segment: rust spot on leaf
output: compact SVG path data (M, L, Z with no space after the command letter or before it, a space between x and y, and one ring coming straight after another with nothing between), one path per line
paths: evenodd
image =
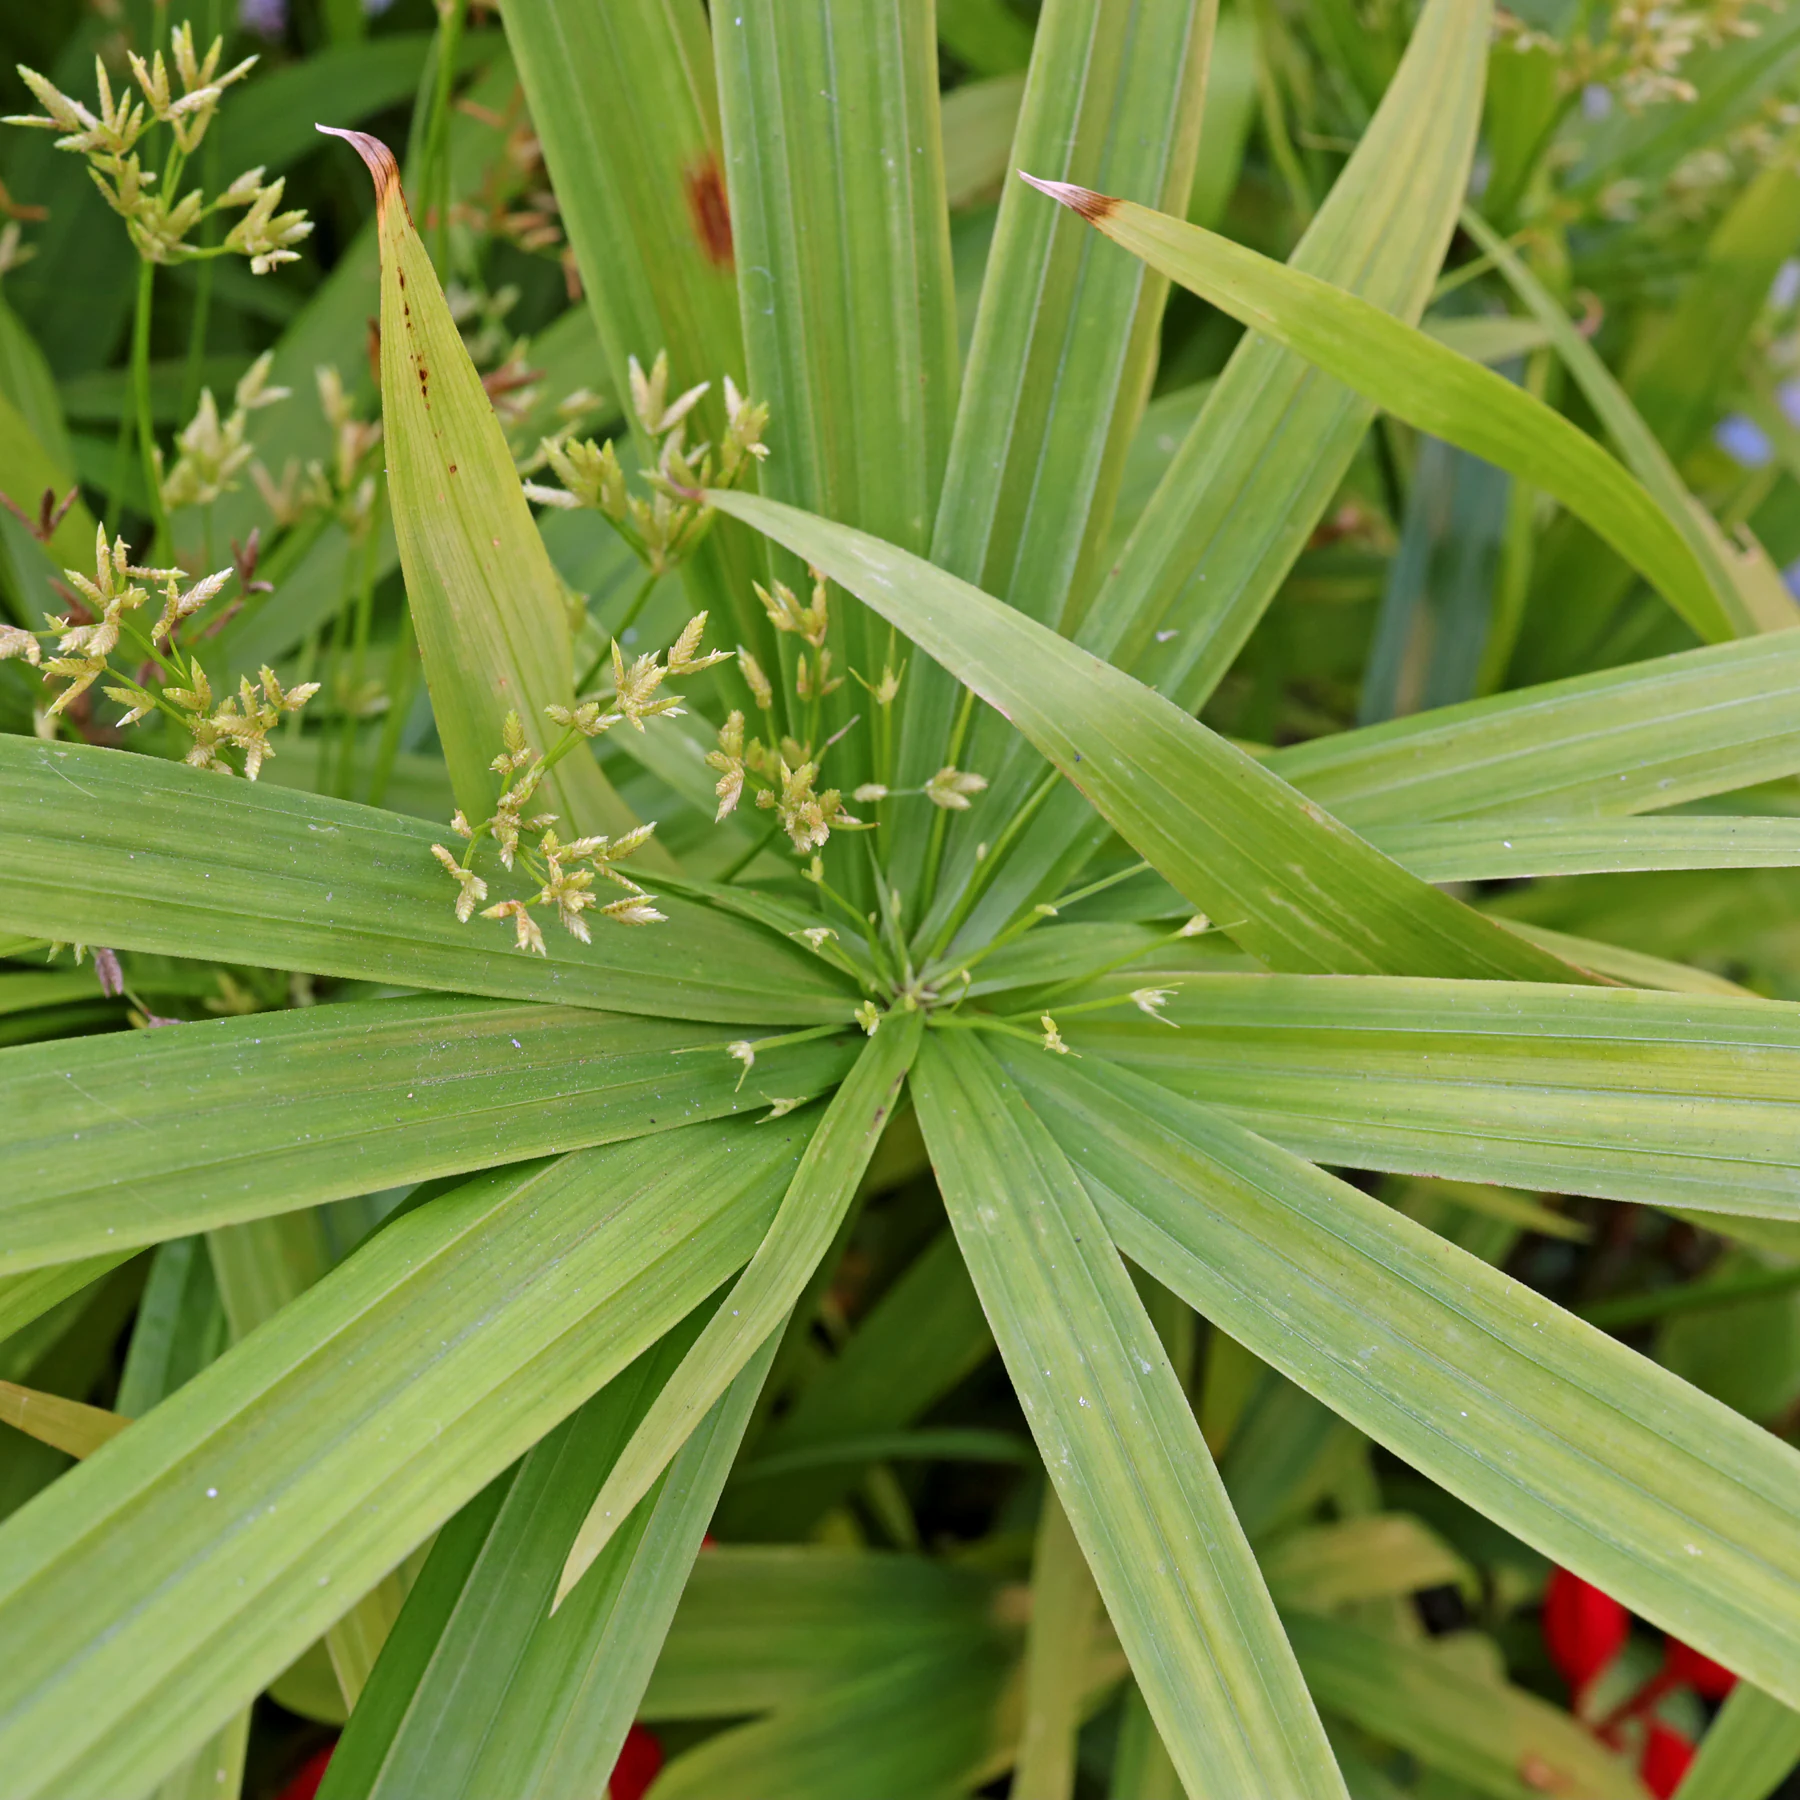
M1039 179L1020 170L1020 177L1035 188L1066 206L1091 223L1100 225L1114 212L1120 203L1116 197L1105 195L1074 184Z
M715 156L709 151L702 161L683 174L683 186L696 238L707 259L717 267L732 268L734 260L733 240L726 186Z

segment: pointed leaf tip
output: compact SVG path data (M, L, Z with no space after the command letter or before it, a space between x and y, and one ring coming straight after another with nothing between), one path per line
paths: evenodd
M385 205L390 196L400 193L400 175L397 162L391 150L377 137L358 131L316 124L314 128L323 134L337 137L351 144L368 168L374 181L378 203Z
M1116 198L1073 184L1041 179L1019 169L1021 179L1094 224L1099 224L1111 214L1119 203Z

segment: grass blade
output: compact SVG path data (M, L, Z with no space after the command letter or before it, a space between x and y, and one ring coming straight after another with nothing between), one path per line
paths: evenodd
M1699 1750L1675 1795L1675 1800L1768 1800L1800 1760L1800 1714L1748 1683L1739 1681L1702 1739Z
M1572 424L1523 390L1357 296L1153 209L1063 182L1031 179L1036 186L1185 287L1316 364L1402 420L1475 454L1546 490L1587 523L1648 579L1702 638L1716 642L1736 635L1734 624L1685 537L1627 470Z
M549 1603L566 1544L597 1484L695 1335L697 1313L647 1351L448 1525L424 1568L331 1764L320 1800L393 1800L428 1793L441 1800L501 1792L516 1800L591 1794L593 1769L610 1769L640 1699L763 1373L758 1358L679 1454L656 1498L635 1514L578 1600L550 1619Z
M0 1052L0 1153L14 1169L0 1202L0 1272L5 1274L506 1162L610 1142L769 1106L773 1090L788 1099L821 1093L852 1066L855 1051L847 1040L818 1040L763 1053L751 1078L725 1052L729 1028L711 1031L574 1009L450 999L350 1003L131 1034L57 1042Z
M380 141L360 132L336 132L354 147L375 180L381 252L381 362L386 464L393 522L432 707L459 807L473 821L489 816L500 784L489 763L501 748L503 719L516 712L533 744L547 744L544 706L573 704L573 660L564 591L530 514L506 439L443 296L428 252L412 226L394 157ZM568 829L578 833L629 831L637 822L583 747L546 776L547 795Z
M1066 1159L984 1050L963 1034L932 1033L912 1077L921 1121L954 1228L1049 1472L1165 1743L1190 1792L1342 1796L1342 1783L1189 1406L1123 1266L1104 1242L1104 1227Z
M763 1344L777 1335L837 1233L877 1142L891 1116L923 1029L922 1014L900 1013L868 1041L811 1136L794 1179L766 1239L633 1433L576 1533L556 1589L555 1604L560 1605L646 1493L697 1424Z
M1190 979L1164 1015L1181 1029L1070 1020L1070 1040L1244 1121L1293 1151L1322 1161L1789 1220L1800 1201L1800 1007L1756 998L1602 989L1204 974Z

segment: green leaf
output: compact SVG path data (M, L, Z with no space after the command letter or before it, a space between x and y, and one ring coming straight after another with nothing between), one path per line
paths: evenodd
M815 1455L822 1466L807 1478L727 1493L719 1528L731 1537L761 1538L783 1536L809 1525L853 1485L860 1468L838 1463L838 1448L889 1436L925 1412L993 1354L992 1335L951 1233L945 1229L915 1258L857 1328L837 1358L817 1373L756 1444L756 1464Z
M716 1734L672 1761L656 1782L662 1800L836 1800L849 1793L861 1800L957 1800L1007 1762L1002 1704L1007 1662L990 1645L961 1643L848 1678L769 1717Z
M96 1281L128 1258L129 1251L122 1251L0 1277L0 1341L9 1337Z
M845 1679L928 1658L948 1659L973 1642L994 1653L1016 1648L1017 1632L1007 1630L1003 1591L993 1577L963 1563L908 1555L799 1544L748 1546L727 1543L709 1548L696 1560L643 1704L648 1721L740 1717L785 1707L830 1690Z
M345 1264L0 1529L0 1639L33 1647L0 1671L0 1750L17 1800L108 1800L156 1778L284 1669L359 1594L474 1492L685 1314L754 1249L799 1154L800 1133L721 1122L660 1142L625 1144L479 1178L391 1222Z
M1748 1683L1739 1681L1701 1740L1699 1751L1675 1793L1675 1800L1768 1800L1800 1760L1800 1714Z
M29 518L37 519L46 493L53 495L52 511L75 483L72 469L55 461L12 402L0 393L0 492ZM59 566L71 566L91 577L96 526L80 495L43 549ZM26 599L48 605L53 597L36 586Z
M957 1236L1034 1435L1166 1746L1190 1791L1342 1795L1342 1786L1250 1554L1167 1357L1083 1187L1046 1130L979 1045L960 1034L933 1033L911 1077L921 1122Z
M1434 1481L1645 1617L1779 1695L1800 1695L1800 1454L1756 1426L1400 1214L1214 1113L1089 1056L1079 1068L1007 1043L1004 1061L1083 1175L1118 1246L1219 1327Z
M1639 814L1800 771L1800 729L1792 728L1800 685L1800 630L1681 653L1435 710L1277 750L1266 765L1357 829L1489 815L1538 818Z
M769 458L758 473L759 490L923 551L929 541L948 453L957 382L955 316L937 93L937 49L928 9L867 0L827 5L796 0L744 0L719 14L714 31L733 235L743 270L741 301L749 390L770 405ZM852 604L835 621L836 654L850 668L876 680L889 633ZM832 780L843 789L892 775L872 761L873 732L851 734L837 753ZM849 683L825 703L821 732L835 736L868 702L859 688ZM867 882L860 852L845 871L855 893ZM798 585L805 570L782 559L772 572Z
M945 204L953 212L999 196L1009 164L1009 157L1024 89L1023 72L1003 74L962 84L941 98Z
M1298 1153L1321 1161L1784 1219L1800 1210L1800 1006L1753 998L1603 989L1206 974L1192 978L1168 1005L1166 1026L1066 1020L1070 1041L1232 1115Z
M393 1800L427 1793L439 1800L504 1793L511 1800L588 1796L596 1769L610 1769L636 1709L764 1374L766 1358L755 1359L678 1455L655 1499L638 1510L577 1598L551 1619L548 1608L566 1545L603 1474L694 1336L697 1314L662 1339L445 1526L327 1772L322 1800Z
M125 1429L132 1421L116 1413L52 1394L39 1392L8 1381L0 1381L0 1422L78 1458L86 1458Z
M817 1040L764 1053L751 1079L724 1051L731 1034L568 1008L447 998L351 1003L0 1051L0 1081L9 1097L0 1144L14 1171L0 1199L0 1273L15 1271L502 1163L665 1131L709 1117L764 1110L774 1097L812 1097L850 1069L855 1051L845 1040Z
M1559 414L1503 377L1461 356L1368 302L1309 274L1272 261L1225 238L1131 202L1058 181L1032 182L1158 270L1255 329L1292 349L1407 423L1492 462L1552 494L1637 568L1702 637L1714 642L1736 635L1733 620L1686 539L1628 471Z
M1698 868L1792 867L1800 864L1800 819L1711 816L1637 820L1500 818L1377 827L1366 833L1371 843L1422 879L1434 883L1635 870Z
M922 1034L921 1013L889 1014L886 1028L868 1041L816 1127L769 1234L647 1412L610 1472L575 1536L557 1586L555 1603L560 1605L698 1423L764 1343L777 1336L839 1230L877 1142L890 1119Z
M1425 1589L1451 1585L1479 1591L1476 1573L1445 1542L1417 1519L1402 1513L1380 1513L1307 1527L1285 1536L1259 1557L1272 1596L1281 1608L1324 1613L1362 1601L1409 1595Z
M1186 427L1124 543L1113 546L1097 593L1076 631L1076 641L1197 712L1237 656L1335 494L1374 413L1368 402L1267 337L1248 333ZM1425 305L1462 199L1474 143L1488 33L1486 0L1433 0L1423 10L1394 82L1294 254L1294 265L1416 321ZM1054 895L1097 844L1096 821L1074 795L1057 792L997 874L981 866L981 827L957 832L932 924L947 916L979 872L992 883L972 915L976 934L998 931L1017 907ZM990 805L1009 818L1042 775L1037 759L1015 747L995 779ZM1235 44L1254 78L1254 27L1227 13L1214 46L1213 78L1226 71ZM1210 91L1201 178L1220 111Z
M472 821L488 817L500 785L489 764L502 748L502 722L515 712L533 742L544 748L550 739L542 708L573 703L573 662L564 592L532 519L505 436L449 311L430 258L409 217L395 158L380 141L360 132L343 131L375 181L381 252L381 356L384 444L392 518L434 715L459 806ZM545 777L545 794L567 829L580 833L626 831L637 823L583 746Z
M1409 876L1244 753L1163 698L1030 619L944 571L864 535L756 497L717 493L715 502L798 552L884 615L1021 731L1175 887L1254 955L1273 966L1335 972L1391 971L1567 980L1570 971L1455 901Z
M1154 368L1167 284L1130 259L1100 253L1065 221L1026 204L1030 197L1009 183L1002 196L983 282L930 553L933 561L1050 624L1083 605L1107 546L1113 508ZM1210 0L1133 0L1129 24L1084 0L1052 0L1040 14L1010 161L1053 167L1074 179L1110 184L1154 204L1182 207L1191 189L1216 5ZM973 748L953 744L958 694L935 670L914 662L903 697L902 750L893 786L919 786L947 761L989 770L1006 746L977 721ZM894 868L924 869L946 824L915 809L895 820Z
M1024 1708L1017 1764L1008 1800L1072 1800L1076 1776L1077 1738L1091 1645L1102 1618L1098 1590L1063 1508L1053 1488L1044 1493L1032 1566L1031 1607L1025 1652Z
M1499 234L1473 211L1465 207L1462 224L1547 331L1562 361L1573 375L1623 459L1689 545L1739 635L1794 626L1798 621L1792 599L1776 580L1772 589L1750 578L1740 552L1735 552L1712 516L1688 490L1669 455L1596 352L1554 298ZM1794 234L1800 238L1800 182L1788 175L1795 211Z
M1578 1795L1584 1800L1645 1800L1646 1793L1629 1767L1565 1711L1493 1674L1469 1670L1450 1660L1445 1642L1408 1647L1342 1621L1296 1616L1288 1628L1310 1688L1321 1705L1492 1800L1534 1800L1545 1792Z
M602 927L589 947L553 930L546 958L518 953L503 922L454 920L452 887L429 851L444 834L419 821L338 800L243 783L116 751L0 736L0 925L49 937L462 992L730 1022L784 1024L845 1020L856 996L822 961L748 924L676 899L660 902L669 922L655 927Z
M1370 404L1270 337L1252 332L1239 343L1128 543L1110 569L1077 640L1197 709L1225 673L1330 502L1373 414ZM1420 319L1452 233L1474 149L1489 32L1487 0L1433 0L1422 10L1406 54L1369 126L1294 252L1290 267L1352 293L1410 323ZM1168 624L1181 628L1165 649L1153 635Z
M623 0L598 8L576 0L504 0L504 25L597 330L612 394L626 396L631 355L646 365L664 347L671 355L677 392L706 379L715 385L693 414L695 441L719 442L725 423L720 378L743 369L736 248L726 188L713 57L706 12L695 0ZM730 527L710 533L683 569L695 605L718 608L745 643L773 669L773 633L749 586L762 561L752 539ZM633 419L634 442L646 463L653 446Z

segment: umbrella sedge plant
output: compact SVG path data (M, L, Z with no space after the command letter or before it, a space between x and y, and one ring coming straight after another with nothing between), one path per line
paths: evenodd
M321 10L329 47L266 71L135 14L84 57L20 75L60 154L9 162L0 471L9 509L0 647L0 1144L0 1786L9 1798L555 1796L1325 1800L1393 1794L1764 1800L1800 1758L1800 967L1794 955L1800 617L1778 565L1800 551L1800 463L1783 375L1796 350L1800 26L1779 6L1497 16L1486 0L1226 9L1209 0L743 0L503 0L496 26L445 3L413 32ZM101 404L27 257L64 268L77 238L123 270L115 442L69 432L65 410ZM317 253L331 264L304 305L256 298ZM361 123L410 98L406 154Z

